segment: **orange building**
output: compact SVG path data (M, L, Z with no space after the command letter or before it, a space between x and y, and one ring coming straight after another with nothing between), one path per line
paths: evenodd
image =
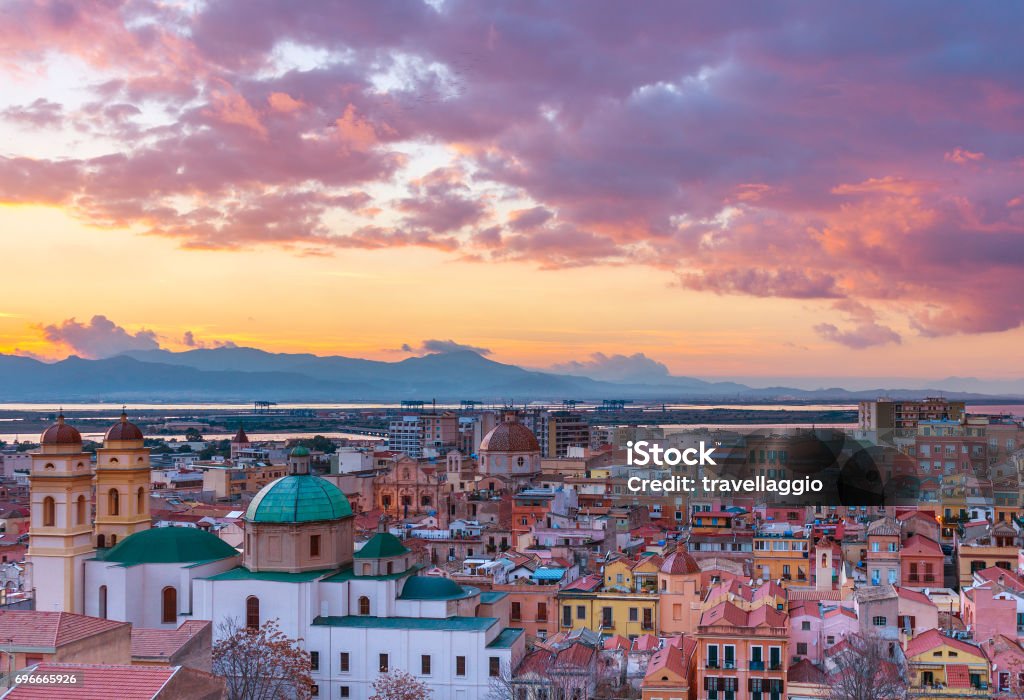
M525 630L528 643L536 639L545 639L555 634L558 630L558 611L557 594L559 589L557 585L536 585L523 582L491 586L491 591L508 593L511 626Z
M678 637L669 640L662 649L658 650L651 656L644 679L641 684L642 700L691 700L696 697L696 687L694 683L694 667L692 660L697 645L692 637Z
M741 697L753 700L782 700L785 696L788 662L789 619L783 602L781 611L773 603L782 587L775 586L777 590L765 595L741 595L738 600L730 595L711 605L705 604L697 630L696 677L697 698L710 700L722 700ZM756 607L745 609L745 605L756 603Z
M943 579L944 556L938 543L921 535L913 535L904 542L899 554L901 574L901 585L905 587L941 587Z

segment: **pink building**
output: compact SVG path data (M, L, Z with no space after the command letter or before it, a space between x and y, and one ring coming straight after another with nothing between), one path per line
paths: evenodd
M984 642L1001 634L1012 639L1017 639L1017 599L1008 592L1002 590L995 584L988 582L961 590L960 603L962 621L973 630L975 641Z
M912 637L925 631L938 628L938 607L924 593L899 586L896 590L898 597L898 616L899 627L908 637Z
M1024 651L1015 639L1000 635L983 642L982 648L991 665L992 697L1006 700L1020 698L1024 693Z
M837 644L850 635L858 633L859 625L856 613L851 609L840 606L808 600L795 602L790 606L790 648L794 658L807 659L816 664L822 663L825 650Z

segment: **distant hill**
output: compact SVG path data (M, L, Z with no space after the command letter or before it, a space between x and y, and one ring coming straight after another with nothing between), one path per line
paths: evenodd
M257 397L281 401L395 401L403 399L553 401L569 398L581 400L610 398L680 401L836 400L849 401L883 395L917 398L941 393L951 398L985 400L998 395L943 391L943 386L925 390L886 388L852 392L838 387L807 391L786 387L754 388L734 382L710 382L690 377L667 376L657 383L617 383L578 376L536 371L494 361L470 351L439 353L390 362L335 356L322 357L303 353L273 353L251 348L215 348L175 352L164 350L136 351L106 359L91 360L74 357L50 364L29 358L0 354L0 401L151 400L249 401Z

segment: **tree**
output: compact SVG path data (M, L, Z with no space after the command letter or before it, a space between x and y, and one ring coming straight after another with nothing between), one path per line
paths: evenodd
M432 693L430 688L405 671L395 670L378 676L372 686L374 692L368 700L430 700Z
M829 660L831 689L828 700L905 700L908 696L908 683L898 660L889 653L889 642L877 636L850 635L846 638L842 649Z
M322 435L316 435L310 439L306 438L295 441L295 446L302 446L314 451L318 451L324 454L334 453L338 448L332 440Z
M277 620L269 620L256 630L240 626L236 619L230 618L218 624L218 635L221 639L213 647L213 672L227 679L227 699L232 700L281 700L290 699L305 700L311 697L311 664L309 654L300 648L299 641L289 638L279 629Z
M199 442L203 441L203 437L199 430L195 428L188 428L185 433L185 440L189 442Z

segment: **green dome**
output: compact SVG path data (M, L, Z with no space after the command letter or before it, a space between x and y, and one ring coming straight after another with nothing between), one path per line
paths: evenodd
M438 576L412 576L405 583L400 598L404 600L450 600L465 597L475 593L475 589L462 587L450 579Z
M381 558L385 558L399 556L408 553L410 550L404 546L396 536L386 532L376 534L361 548L354 554L354 558L360 559Z
M296 457L306 457L310 456L310 450L305 447L300 445L292 449L289 456Z
M216 560L238 555L238 551L216 536L198 528L184 527L160 527L140 531L129 536L101 555L104 561L128 564L163 563L189 563Z
M349 501L343 492L331 483L319 477L305 474L282 477L266 485L251 502L245 514L246 521L262 523L290 523L340 519L353 515Z

